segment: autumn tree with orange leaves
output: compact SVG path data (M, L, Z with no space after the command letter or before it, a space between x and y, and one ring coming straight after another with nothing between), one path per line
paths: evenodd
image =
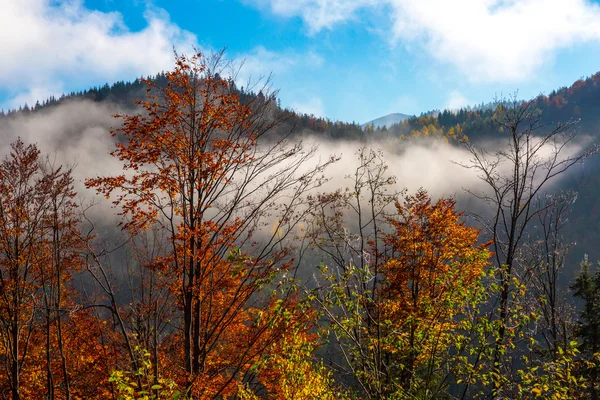
M489 255L485 245L478 245L478 230L467 226L454 207L454 201L445 198L433 203L427 192L421 190L412 196L396 197L394 213L381 211L372 215L365 211L362 220L372 222L374 217L383 219L380 223L379 246L374 247L376 241L371 238L361 254L367 262L347 264L343 269L321 265L324 283L311 293L311 299L318 304L335 338L329 354L340 376L349 375L355 380L355 388L363 398L434 398L445 393L452 379L458 379L459 372L454 368L455 361L464 349L455 346L464 336L464 326L459 323L461 315L477 301ZM372 180L371 186L382 188L381 184L390 181L381 172L381 166L368 163L365 167L371 170L371 174L360 175ZM376 195L380 204L387 196L384 191ZM343 254L341 247L329 254Z
M11 145L11 152L0 165L0 244L1 248L0 263L0 335L2 351L6 367L7 387L13 400L22 398L22 374L27 361L33 338L38 328L37 320L43 294L48 293L41 287L45 286L45 275L51 274L56 260L54 249L48 247L48 242L54 243L54 228L48 223L57 217L55 201L60 197L72 198L70 170L49 169L35 146L25 144L19 140ZM50 329L50 319L54 320L49 311L50 302L46 302L46 328ZM51 377L49 361L47 361L48 391L51 391ZM52 302L52 310L57 311L55 297ZM49 353L49 344L45 350Z
M388 349L390 357L402 365L398 382L404 391L409 392L416 387L432 383L440 388L427 388L432 391L441 390L447 382L435 379L448 355L444 353L457 341L455 334L459 326L455 319L468 303L474 286L479 285L490 255L485 245L477 245L479 230L467 226L461 219L462 214L455 211L455 201L448 199L441 199L434 203L425 191L420 190L413 196L406 196L403 202L395 202L397 216L388 219L393 231L385 236L391 250L383 270L383 282L380 293L381 302L378 306L381 320L386 321L384 335L389 341L383 346Z
M162 339L169 348L164 350L165 365L160 374L171 376L188 389L188 394L200 398L211 398L232 394L249 376L248 372L264 351L282 338L289 326L302 317L302 313L288 311L297 305L295 293L282 279L284 272L294 267L289 244L286 239L306 213L304 194L321 182L323 169L331 160L323 164L310 162L314 149L305 150L300 143L289 143L285 135L276 139L266 137L280 122L274 103L275 96L269 93L267 86L260 88L259 95L245 95L241 98L232 78L226 78L230 66L221 53L214 55L177 56L175 70L167 74L168 84L163 88L148 80L148 98L140 104L144 111L136 115L121 115L122 127L112 132L118 140L113 156L124 162L124 171L121 175L89 179L85 184L114 199L124 219L122 227L133 235L154 226L165 232L169 249L146 265L167 278L165 284L175 296L178 310L171 318L172 331Z
M0 385L3 397L15 399L29 398L68 399L98 391L104 376L92 373L97 367L102 353L96 342L88 337L99 329L94 318L75 303L75 293L72 284L72 275L82 268L82 245L78 229L79 223L70 168L58 166L42 155L35 145L26 145L20 139L11 144L11 152L0 164L0 349L5 373L0 379Z

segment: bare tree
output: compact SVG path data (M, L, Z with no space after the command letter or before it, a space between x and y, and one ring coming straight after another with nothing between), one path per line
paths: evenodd
M358 167L345 177L349 187L316 196L310 217L307 221L307 237L312 248L317 250L322 262L327 265L322 272L327 282L318 279L314 298L326 321L330 324L333 337L329 362L335 366L335 370L344 377L355 379L363 395L369 398L381 398L390 392L392 376L381 341L372 338L381 339L381 322L377 313L382 281L379 269L385 258L384 238L386 218L399 194L394 190L395 178L389 174L382 152L364 147L357 151ZM355 321L350 324L343 321Z
M368 266L376 269L380 262L379 258L383 250L382 226L385 222L386 208L393 205L399 194L393 187L397 179L388 173L388 167L385 163L382 152L365 147L357 150L359 165L353 172L345 177L349 185L332 193L320 194L314 198L310 219L307 219L307 234L313 247L319 250L327 264L344 270L352 265L363 269ZM370 285L371 289L376 285L375 281Z
M126 313L129 331L135 339L138 347L149 352L153 370L153 376L157 379L161 376L159 356L160 348L164 337L175 328L177 322L172 320L176 311L174 295L168 289L168 284L154 263L157 258L166 255L165 246L168 242L164 232L158 229L142 233L129 242L127 268L127 280L129 303Z
M48 246L42 265L39 269L39 283L41 287L41 298L42 304L39 308L42 312L45 323L45 343L46 359L47 399L53 399L57 396L55 386L61 386L59 398L71 399L71 388L68 364L66 355L63 322L70 313L75 311L77 307L72 302L72 289L68 285L72 282L73 273L79 270L83 264L80 255L80 251L83 247L79 232L80 218L74 198L76 194L73 187L73 180L71 176L72 167L65 169L64 173L57 179L47 194L49 202L48 210L44 219L44 229L39 229L40 241ZM40 167L46 174L62 170L47 158ZM58 354L62 383L54 377L52 363L54 354ZM56 338L52 338L54 330Z
M537 323L537 331L543 336L544 340L546 353L552 357L557 356L560 348L567 348L573 324L571 317L572 310L568 303L564 290L568 287L568 283L562 282L561 278L568 250L571 245L563 236L563 229L568 220L567 216L577 196L573 191L554 195L541 196L536 202L536 208L542 210L538 213L532 233L533 238L528 246L524 246L526 255L525 264L530 270L531 278L530 288L535 312L540 314L540 319Z
M540 111L534 109L531 103L517 101L515 96L513 100L499 104L494 115L494 119L503 135L503 140L496 150L489 150L470 143L464 143L471 156L470 161L462 166L474 170L486 185L486 189L481 192L469 192L487 204L491 212L491 218L484 216L475 216L493 240L493 248L498 269L499 296L493 308L497 311L498 330L495 340L493 356L493 372L496 377L491 393L492 398L498 396L501 390L499 380L502 373L503 357L507 348L507 319L511 310L511 292L516 270L522 264L519 258L519 248L523 244L527 229L534 218L538 218L550 205L537 203L536 199L548 189L551 182L567 171L574 165L581 162L598 151L597 146L583 147L583 140L578 140L576 125L577 121L554 124L543 123Z

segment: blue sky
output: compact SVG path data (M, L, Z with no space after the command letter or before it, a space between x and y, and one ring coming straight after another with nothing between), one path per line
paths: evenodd
M181 52L189 52L192 46L208 51L226 47L229 58L245 61L243 77L274 74L273 86L279 89L283 106L339 120L362 122L393 112L416 113L490 101L497 94L510 94L518 89L520 98L528 98L566 85L600 70L600 7L596 2L578 0L316 0L0 0L0 51L4 52L0 66L0 107L7 108L70 91L154 73L171 67L173 45Z

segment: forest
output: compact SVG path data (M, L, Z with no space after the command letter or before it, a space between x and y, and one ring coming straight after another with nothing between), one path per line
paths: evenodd
M428 113L385 128L328 120L282 108L268 80L239 87L223 53L177 55L172 70L147 79L97 88L0 114L0 128L77 101L118 104L110 133L111 158L79 181L77 164L62 163L24 136L13 140L0 166L0 395L3 399L486 399L598 399L600 395L600 272L596 266L599 213L597 201L600 73L552 93L525 102L514 96L467 109ZM392 147L409 154L415 145L439 149L463 155L451 164L458 171L455 195L419 188L405 188L400 174L419 175L420 170L400 171L391 160ZM308 139L352 147L353 154L325 154Z

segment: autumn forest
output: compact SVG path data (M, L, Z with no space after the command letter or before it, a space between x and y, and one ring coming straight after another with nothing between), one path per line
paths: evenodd
M0 399L25 399L597 399L600 395L600 273L596 268L594 239L600 216L592 204L597 190L595 127L600 80L598 75L529 102L512 95L477 107L431 113L387 127L341 123L282 108L268 78L241 86L235 78L236 66L221 52L210 54L176 54L172 70L150 78L93 89L0 115L0 125L42 114L72 102L121 102L112 123L110 159L121 167L77 178L78 164L62 162L23 136L13 140L0 169ZM470 178L453 182L454 193L428 191L425 182L405 189L402 174L419 175L417 170L395 167L394 151L406 152L426 146L458 155L445 167ZM325 153L318 142L346 143L352 154Z

